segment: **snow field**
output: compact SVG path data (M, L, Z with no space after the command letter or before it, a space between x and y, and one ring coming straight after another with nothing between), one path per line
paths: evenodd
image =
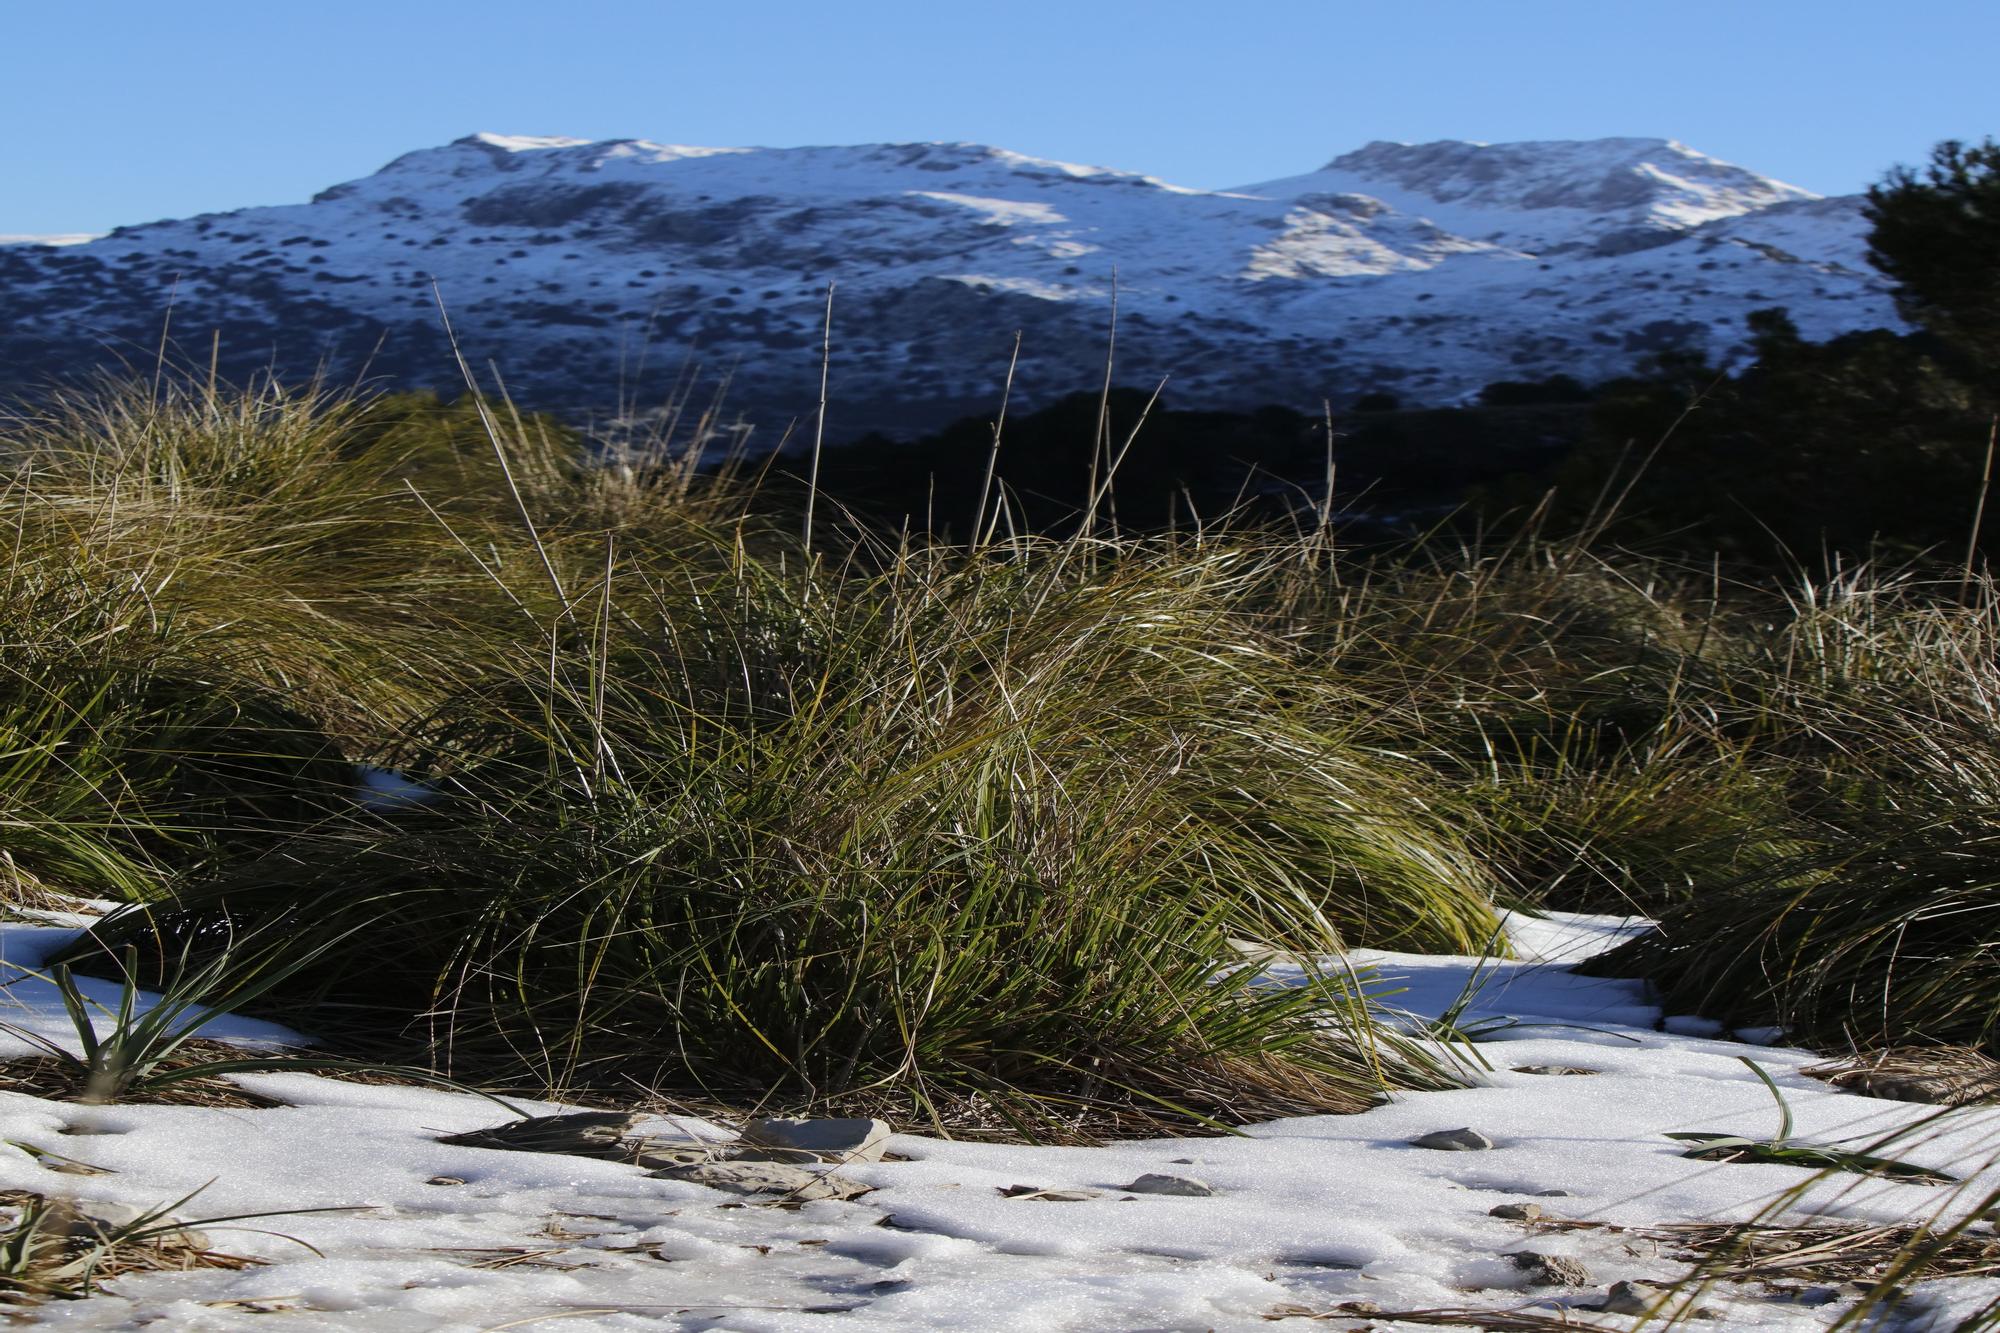
M36 1308L34 1322L56 1328L269 1329L275 1309L292 1329L474 1330L506 1328L697 1329L1338 1329L1341 1321L1266 1320L1269 1311L1366 1299L1385 1309L1591 1303L1617 1280L1671 1281L1686 1268L1655 1247L1600 1230L1542 1231L1487 1215L1496 1204L1536 1202L1554 1217L1631 1224L1750 1218L1808 1177L1795 1167L1690 1162L1665 1132L1702 1129L1765 1136L1777 1122L1771 1096L1738 1056L1754 1057L1783 1087L1802 1141L1863 1143L1936 1114L1932 1109L1842 1094L1798 1073L1816 1054L1663 1030L1639 983L1578 977L1562 963L1634 929L1634 922L1514 920L1523 963L1373 953L1359 956L1411 1021L1445 1011L1469 982L1480 989L1459 1020L1521 1019L1477 1048L1495 1068L1469 1090L1404 1095L1361 1116L1298 1118L1249 1127L1241 1137L1166 1139L1093 1147L1031 1147L897 1135L891 1161L840 1168L877 1189L856 1202L770 1208L610 1161L448 1146L436 1137L498 1123L505 1113L480 1098L428 1089L343 1083L301 1074L246 1075L240 1082L291 1105L253 1110L137 1105L91 1109L0 1091L0 1140L56 1150L116 1174L58 1177L23 1152L0 1150L0 1187L152 1206L195 1194L176 1213L187 1220L277 1209L341 1209L207 1227L217 1249L266 1261L262 1267L120 1277L105 1296ZM1946 1206L1948 1190L1853 1177L1812 1188L1804 1207L1831 1217L1897 1222ZM2000 1147L2000 1111L1965 1109L1891 1155L1964 1174ZM1822 1329L1845 1305L1743 1300L1720 1290L1702 1298L1734 1328ZM1591 1269L1589 1288L1533 1287L1505 1254L1522 1250L1573 1256ZM46 984L27 979L8 988L17 1009L1 1016L56 1036L65 1026ZM1950 1282L1926 1290L1937 1327L1995 1294L1994 1283ZM1147 1171L1193 1177L1214 1188L1213 1198L1131 1196L1120 1188ZM7 925L0 939L9 962L31 967L67 930ZM1490 1152L1438 1152L1408 1146L1421 1133L1470 1125L1495 1140ZM1080 1203L1002 1197L1013 1185L1101 1191ZM725 1139L717 1125L663 1118L640 1132ZM211 1033L248 1041L284 1039L284 1030L234 1019ZM1586 1067L1595 1075L1523 1074L1515 1066ZM1580 1314L1603 1327L1632 1328L1630 1317Z

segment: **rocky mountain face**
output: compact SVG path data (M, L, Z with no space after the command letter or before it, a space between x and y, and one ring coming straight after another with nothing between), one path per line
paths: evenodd
M1859 198L1824 199L1660 139L1498 144L1371 144L1304 175L1215 192L963 142L744 150L480 135L410 154L303 203L130 226L79 244L0 244L0 390L17 393L96 364L151 365L163 331L205 367L214 333L224 375L279 374L451 389L458 381L433 294L441 295L470 362L495 369L517 400L596 415L654 406L676 391L728 380L725 401L769 441L816 407L828 285L832 299L829 435L922 428L996 407L1017 331L1022 339L1014 402L1031 406L1101 382L1115 311L1117 379L1147 385L1168 377L1167 399L1178 407L1311 406L1385 388L1410 403L1450 403L1494 380L1625 374L1650 354L1683 347L1723 358L1742 341L1746 313L1787 306L1808 338L1897 323L1886 285L1866 264Z

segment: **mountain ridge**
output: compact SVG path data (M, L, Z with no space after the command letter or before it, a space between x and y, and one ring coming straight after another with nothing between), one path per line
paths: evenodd
M918 429L995 406L1016 329L1023 335L1018 400L1032 407L1100 379L1116 301L1121 379L1167 380L1176 406L1313 405L1385 388L1416 402L1454 402L1494 379L1625 374L1650 354L1679 348L1721 358L1740 345L1749 310L1784 304L1809 337L1897 323L1887 284L1867 267L1859 198L1823 198L1663 139L1364 145L1304 174L1221 191L966 142L735 148L483 133L402 154L373 174L322 189L311 201L141 224L61 247L0 247L0 389L31 390L36 379L153 344L171 305L175 329L219 332L225 374L371 374L388 384L450 388L453 374L433 303L441 292L474 363L493 362L527 403L608 413L652 401L696 362L733 380L732 401L776 427L815 400L827 285L834 284L833 421L839 430Z

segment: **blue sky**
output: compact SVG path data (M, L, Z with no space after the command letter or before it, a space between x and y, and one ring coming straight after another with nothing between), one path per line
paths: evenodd
M92 231L161 217L303 199L324 186L369 173L399 153L481 130L710 144L796 144L963 138L1215 188L1299 172L1372 139L1666 137L1826 194L1863 188L1894 162L1921 160L1936 139L2000 134L1992 54L2000 48L2000 0L1370 0L1156 0L1152 3L851 0L789 1L501 0L257 0L74 0L0 7L0 233Z

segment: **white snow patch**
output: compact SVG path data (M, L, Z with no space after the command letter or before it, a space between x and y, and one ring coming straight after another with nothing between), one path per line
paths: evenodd
M372 765L357 765L356 771L357 782L355 800L365 809L377 812L387 812L421 807L433 803L442 795L435 787L409 777L400 771Z
M240 1080L291 1105L258 1111L146 1105L85 1109L0 1090L0 1141L55 1149L117 1173L55 1176L28 1153L0 1146L0 1188L57 1191L144 1206L179 1200L183 1218L302 1207L339 1210L212 1226L218 1248L264 1260L264 1267L122 1276L102 1296L38 1309L39 1321L65 1328L259 1329L271 1321L245 1304L266 1301L295 1329L474 1330L535 1321L591 1329L1173 1329L1262 1330L1271 1309L1367 1299L1387 1309L1466 1304L1560 1312L1623 1280L1671 1281L1682 1268L1654 1250L1599 1231L1537 1233L1487 1214L1496 1203L1536 1201L1557 1217L1634 1224L1750 1217L1808 1179L1792 1167L1691 1162L1668 1131L1771 1132L1777 1117L1769 1093L1737 1056L1751 1053L1785 1091L1802 1142L1861 1141L1927 1120L1929 1109L1850 1096L1799 1074L1812 1053L1664 1032L1640 982L1578 977L1567 962L1645 928L1631 918L1513 916L1507 923L1518 961L1358 953L1412 1016L1435 1016L1472 991L1461 1020L1517 1019L1476 1048L1490 1066L1465 1090L1402 1095L1362 1115L1293 1118L1249 1127L1239 1136L1121 1142L1098 1148L1034 1147L896 1135L890 1161L842 1168L877 1189L858 1201L773 1210L612 1161L455 1147L436 1138L505 1119L490 1101L445 1091L336 1082L288 1072ZM2000 1110L1948 1112L1895 1155L1995 1182ZM1803 1191L1802 1208L1857 1220L1904 1220L1946 1204L1943 1191L1858 1177ZM1848 1306L1759 1300L1722 1288L1703 1297L1735 1329L1824 1329ZM1574 1290L1531 1288L1505 1255L1529 1248L1581 1259L1594 1285ZM1145 1172L1199 1175L1214 1197L1125 1196L1118 1187ZM71 932L8 925L0 945L14 966L33 966ZM1926 1309L1964 1315L2000 1291L2000 1282L1921 1287ZM1496 1141L1492 1151L1445 1153L1408 1146L1420 1134L1469 1124ZM61 1024L48 988L16 984L14 1021ZM1100 1191L1087 1202L1047 1202L1003 1196L1015 1184ZM727 1128L677 1118L642 1128L720 1141ZM1523 1074L1516 1066L1594 1068L1592 1075Z
M479 143L511 152L523 152L584 146L591 140L561 136L539 136L505 135L480 131L471 137Z
M960 206L980 215L982 220L992 225L1011 226L1027 223L1042 224L1057 224L1066 220L1062 214L1048 204L1037 201L1022 201L931 191L909 191L910 195Z

